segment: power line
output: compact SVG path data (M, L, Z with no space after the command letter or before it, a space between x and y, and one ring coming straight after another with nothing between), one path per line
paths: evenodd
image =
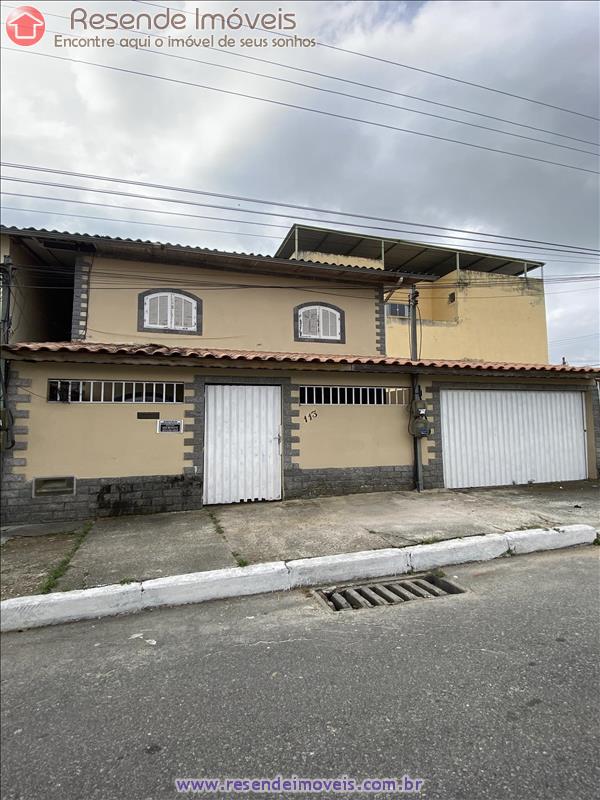
M158 223L135 220L130 220L109 218L98 216L77 214L69 212L65 212L49 211L45 209L24 209L7 206L3 206L4 209L15 211L24 211L28 213L37 213L50 214L69 217L102 221L150 226L163 228L187 230L201 232L207 232L228 235L259 238L267 238L279 240L280 237L267 234L259 234L247 232L240 232L197 227Z
M114 177L7 162L0 162L0 166L29 171L48 173L99 181L144 187L189 194L205 196L298 210L373 221L407 225L435 230L450 231L488 237L497 237L511 241L543 245L549 247L566 248L568 252L585 251L577 254L585 255L589 253L597 255L600 251L577 245L571 245L497 234L452 227L427 224L347 212L256 198L212 192L207 191ZM121 194L119 192L74 186L66 186L38 181L29 181L19 178L4 177L5 180L69 188L86 191L100 191L106 193ZM273 212L266 213L255 210L224 207L225 210L232 210L259 215L277 216L295 219L295 216ZM164 202L168 198L145 198ZM445 233L444 238L460 239ZM181 200L173 200L170 202L187 203ZM410 231L413 236L420 231ZM344 224L339 221L330 224ZM361 227L370 227L361 223Z
M498 279L491 280L479 279L466 287L461 279L446 280L442 277L432 282L427 282L428 275L424 274L420 289L424 291L435 291L439 289L473 288L498 287ZM43 264L25 264L14 266L28 272L44 274L73 276L73 271L64 266L60 267ZM585 274L551 276L544 281L544 285L571 283L579 283L600 280L600 274L584 273ZM204 281L195 281L195 286L204 286L210 288L286 288L286 286L272 285L262 285L226 282ZM153 280L157 277L156 273L151 273L140 270L129 271L121 269L119 273L119 278L129 278L143 280ZM526 279L513 276L502 275L502 285L509 288L513 288L517 286L527 287ZM108 278L112 282L115 278L114 270L104 270L94 266L93 274L95 278ZM358 286L345 286L344 290L372 291L372 287ZM189 283L189 278L183 278L171 277L170 282L185 284ZM398 288L394 293L401 294L406 293L406 289ZM326 280L325 287L316 287L320 289L330 287L330 279ZM393 271L390 275L390 280L394 279ZM314 280L311 278L311 285L315 286ZM192 263L191 268L197 268ZM353 279L348 275L348 280ZM150 266L146 262L145 267Z
M430 117L452 123L459 124L512 137L591 155L598 158L600 153L535 137L496 128L480 124L395 104L375 99L308 84L277 76L268 75L260 72L230 66L200 59L183 56L153 49L144 48L142 52L217 68L262 78L303 88L369 103L385 107ZM75 35L49 30L49 33L58 34L68 39L80 38ZM213 50L218 48L207 48Z
M61 197L13 192L2 190L0 194L11 197L41 200L89 206L124 211L130 211L171 216L212 220L222 222L230 222L258 227L275 228L288 230L290 225L287 225L250 220L233 219L228 217L217 217L209 215L187 213L162 209L143 208L132 206L124 206L116 204L94 202ZM552 256L543 256L550 258L553 263L582 264L595 264L599 259L586 254L581 254L581 258L573 259L557 259ZM51 215L74 216L49 209L43 211ZM37 212L37 210L20 207L15 207L10 210L26 213L31 210ZM428 236L437 236L441 238L456 238L460 241L466 241L459 237L446 237L436 234L429 233ZM114 218L101 218L108 222L112 222ZM137 224L137 220L127 220L132 224ZM499 242L499 246L513 247ZM346 223L338 222L334 224L348 225ZM208 229L193 228L193 230L206 230ZM5 210L11 208L4 205ZM163 227L179 227L166 225ZM381 230L395 230L385 228ZM536 251L542 250L536 247ZM161 202L169 201L165 199Z
M403 68L465 85L532 103L566 113L572 114L600 122L600 118L592 116L576 110L570 109L536 99L520 95L496 88L429 70L398 62L388 59L322 42L315 40L318 46L336 51ZM137 0L142 4L159 8L179 11L190 16L193 13L180 9L174 9L167 6L142 0ZM272 35L293 38L293 35L258 27L256 29Z
M598 147L599 142L579 138L562 133L469 109L390 89L365 83L280 62L216 47L208 47L207 49L218 53L279 67L285 69L290 70L381 92L465 113L547 134L558 137ZM175 55L156 50L150 50L150 52L223 68L233 69L224 65ZM245 70L237 70L243 72L275 80L284 80L275 77ZM45 12L45 16L68 20L69 16ZM457 123L470 124L465 121L441 117ZM144 34L155 38L159 35L145 30ZM491 128L485 128L512 135L510 132ZM321 91L329 91L326 89L312 86L311 88ZM14 9L18 6L3 4L8 8ZM417 113L425 113L414 109L405 109ZM308 85L290 81L294 84L308 87ZM117 30L130 31L121 27ZM359 99L370 101L367 97ZM531 137L532 141L544 141L535 139ZM60 33L55 31L48 31L52 33Z
M208 85L164 76L112 65L38 52L27 51L1 46L10 52L46 58L69 63L77 63L126 74L155 79L161 81L205 90L236 97L258 101L284 108L288 108L358 123L380 128L446 142L513 157L591 174L600 174L599 171L571 164L551 160L465 141L395 126L385 123L374 121L301 105Z
M596 332L598 333L587 334L579 336L566 338L555 340L549 340L547 344L554 344L568 342L573 341L590 338L596 338L600 343L600 332Z

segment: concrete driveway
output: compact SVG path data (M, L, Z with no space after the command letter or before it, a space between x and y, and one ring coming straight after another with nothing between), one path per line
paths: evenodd
M484 490L435 490L419 493L410 491L362 494L314 499L212 507L229 545L251 562L308 557L411 544L470 535L582 522L598 526L600 522L600 487L597 480L574 483Z

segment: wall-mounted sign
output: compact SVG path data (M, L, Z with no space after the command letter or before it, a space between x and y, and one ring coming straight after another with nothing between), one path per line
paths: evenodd
M183 420L158 420L157 425L157 433L182 433L183 429Z

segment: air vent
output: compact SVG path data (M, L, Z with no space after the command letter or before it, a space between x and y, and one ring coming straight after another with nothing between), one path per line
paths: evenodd
M377 583L355 584L316 590L315 594L324 602L330 610L337 612L396 605L415 600L430 599L464 593L466 590L448 579L432 574L423 574L400 579L388 579Z
M74 495L76 492L76 484L75 477L71 476L55 477L34 478L33 483L33 497L48 495Z

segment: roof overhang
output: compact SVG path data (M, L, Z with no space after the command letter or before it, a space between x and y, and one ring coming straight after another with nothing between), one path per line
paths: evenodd
M381 356L369 356L230 350L180 347L157 344L128 344L85 342L46 342L42 343L17 343L4 346L4 356L9 359L27 361L48 361L98 363L142 363L156 365L166 364L184 366L259 368L299 368L334 369L344 371L410 373L416 372L424 374L451 373L558 378L563 377L600 376L600 368L581 366L460 361L448 359L430 360L426 359L414 360Z
M359 233L299 225L293 225L275 254L275 258L294 259L295 253L310 252L322 254L325 261L328 255L347 256L349 264L353 258L365 258L382 262L386 270L397 271L408 270L412 273L420 275L422 280L429 278L434 280L455 270L458 264L461 269L516 276L542 266L544 262L516 257L512 254L488 253L408 240L393 239Z
M205 268L258 274L281 275L374 286L394 286L401 283L408 284L423 280L423 276L409 272L386 271L375 267L359 267L321 262L294 260L272 256L221 251L184 245L83 234L78 234L29 228L13 228L2 226L0 233L17 238L34 252L38 258L43 259L45 253L51 263L62 266L72 264L78 253L90 253L107 258Z

